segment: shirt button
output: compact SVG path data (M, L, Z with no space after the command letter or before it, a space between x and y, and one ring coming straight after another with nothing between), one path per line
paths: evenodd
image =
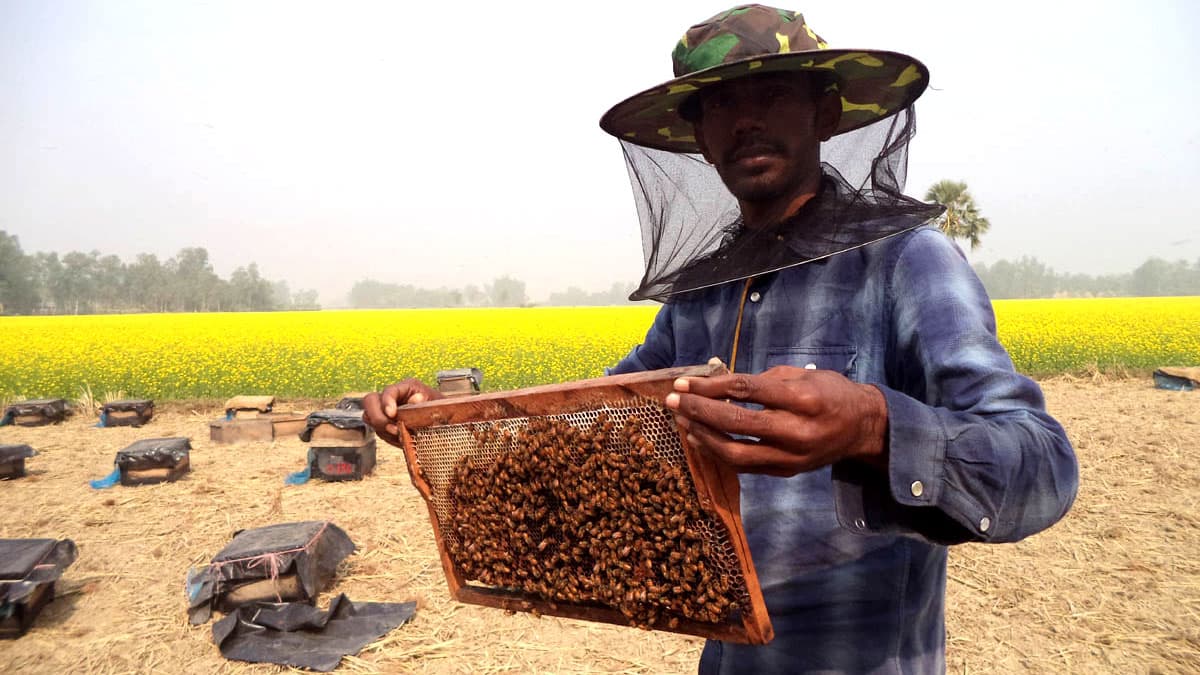
M756 291L749 294L749 300L756 303L760 301L762 295Z
M855 527L861 530L866 528L866 524L864 518L857 518L854 522Z
M810 362L804 366L804 368L809 370L813 370L817 369L817 367L815 363Z
M979 528L981 532L986 532L990 528L991 522L989 517L983 517L979 523Z
M911 493L914 497L920 497L923 493L923 483L918 480L912 483L910 487Z

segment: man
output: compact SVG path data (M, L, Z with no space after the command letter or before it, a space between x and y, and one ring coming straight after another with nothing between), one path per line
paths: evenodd
M666 401L692 444L740 471L742 518L776 638L765 647L708 642L701 657L700 672L926 673L944 671L944 595L948 544L1013 541L1042 530L1066 514L1077 489L1077 462L1062 429L1045 411L1038 385L1017 374L996 337L989 299L957 248L927 222L941 211L901 195L907 143L912 135L912 104L925 88L928 71L912 57L885 51L828 49L797 13L757 6L732 9L690 29L674 52L676 79L628 98L606 113L600 126L621 140L634 183L647 251L647 272L635 296L665 301L644 342L608 372L613 374L701 363L716 355L730 365L731 375L679 380ZM437 395L420 383L407 380L364 402L368 421L391 442L396 405Z

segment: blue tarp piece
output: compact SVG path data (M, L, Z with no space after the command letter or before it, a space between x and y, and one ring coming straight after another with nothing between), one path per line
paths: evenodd
M314 462L315 456L314 451L310 448L308 452L305 469L288 475L285 480L285 484L290 485L302 485L308 482L311 477L311 468Z
M119 467L114 466L113 472L103 478L89 481L89 485L94 489L107 489L112 487L119 482L121 473Z
M1153 372L1153 378L1156 388L1177 391L1192 391L1200 388L1195 378L1195 369L1158 369ZM1174 372L1166 372L1166 370L1171 370Z

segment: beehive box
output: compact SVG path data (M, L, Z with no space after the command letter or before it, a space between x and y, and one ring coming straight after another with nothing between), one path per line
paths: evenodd
M0 605L0 639L12 639L17 638L25 634L46 605L54 599L55 582L36 585L28 596L17 602L4 606Z
M371 392L351 392L344 395L335 406L336 409L342 410L363 412L363 399Z
M26 475L25 466L25 459L36 456L36 452L30 445L21 444L17 445L0 445L0 479L20 478Z
M410 476L426 501L451 595L459 601L506 609L665 630L742 643L765 644L774 636L741 525L737 474L691 449L662 402L677 377L724 373L721 365L670 369L403 406L398 414Z
M479 368L461 368L457 369L438 371L436 377L439 392L449 397L475 394L480 392L483 374Z
M27 632L42 609L54 598L55 582L76 557L76 547L71 540L35 539L0 539L0 639L10 639L19 637Z
M210 423L210 440L218 443L231 444L250 442L269 442L275 439L299 434L305 427L306 415L300 412L274 411L275 396L238 396L228 400L225 405L226 414L224 419Z
M355 546L346 533L330 521L306 521L279 524L239 531L225 548L215 555L208 566L189 570L186 586L189 606L189 620L193 625L209 620L213 608L226 612L245 604L262 601L275 602L298 601L312 603L333 577L340 561L354 551Z
M4 418L16 425L29 427L46 425L61 422L69 415L69 409L65 399L39 399L19 402L9 405L6 409Z
M128 426L139 427L149 422L154 413L155 406L153 401L148 399L125 399L106 403L101 407L101 426L105 427Z
M373 430L364 423L361 411L339 409L314 411L308 415L306 427L300 434L300 440L310 443L309 461L311 475L326 481L359 480L372 471L376 462L376 443Z
M176 481L190 470L190 439L183 437L142 439L130 445L117 453L115 463L120 471L120 481L122 485L132 486Z
M279 438L288 437L297 435L305 429L307 414L302 412L293 412L275 411L264 417L272 424L273 438Z
M358 446L319 447L315 445L311 447L311 461L310 472L312 476L328 481L360 480L373 471L376 463L376 440L372 437L369 441Z
M210 440L216 443L227 444L233 444L249 442L271 442L275 436L274 426L270 419L234 419L232 420L219 420L209 423L210 435Z

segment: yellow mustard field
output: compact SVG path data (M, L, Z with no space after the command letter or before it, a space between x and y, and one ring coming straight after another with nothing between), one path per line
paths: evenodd
M1018 370L1033 375L1047 375L1096 369L1107 372L1144 371L1168 365L1187 366L1200 365L1200 297L994 300L999 338L1009 352Z
M483 370L485 389L504 389L599 376L643 338L657 308L647 306L638 307L405 310L181 314L0 318L0 395L75 398L85 382L96 395L120 390L131 396L165 399L224 397L240 393L266 393L287 397L335 397L349 391L374 390L399 379L416 376L433 383L437 370L474 366Z
M335 397L347 391L372 390L412 375L432 382L437 370L471 366L483 369L485 390L508 389L598 376L642 340L658 306L628 307L347 311L0 318L0 397L77 397L85 384L97 395L123 390L127 395L160 399L219 398L241 393L267 393L287 397ZM998 331L1019 370L1034 375L1089 370L1144 370L1163 365L1200 364L1200 297L1170 298L996 301Z

